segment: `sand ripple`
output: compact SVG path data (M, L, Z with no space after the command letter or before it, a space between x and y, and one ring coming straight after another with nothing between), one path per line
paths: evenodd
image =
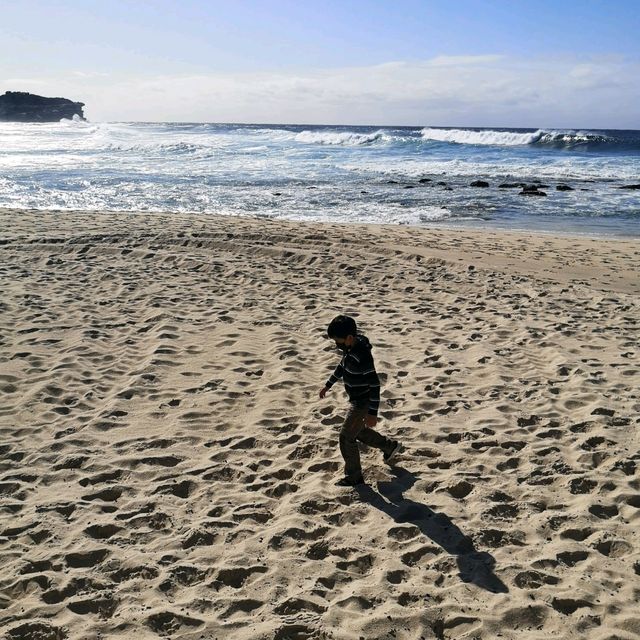
M638 243L453 231L289 223L191 216L1 212L0 423L1 626L8 640L84 638L396 638L637 638L640 634L639 476ZM351 491L332 486L342 467L336 440L345 401L339 389L319 403L316 392L337 359L322 332L338 311L356 315L371 338L384 385L380 429L402 440L406 450L391 469L372 450L362 454L368 485Z

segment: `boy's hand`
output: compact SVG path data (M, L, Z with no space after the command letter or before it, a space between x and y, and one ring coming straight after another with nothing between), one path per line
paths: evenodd
M365 423L367 427L372 428L376 426L377 422L377 416L368 414L365 419Z
M319 397L322 399L325 397L327 392L328 392L328 388L327 387L323 387L320 391L319 393Z

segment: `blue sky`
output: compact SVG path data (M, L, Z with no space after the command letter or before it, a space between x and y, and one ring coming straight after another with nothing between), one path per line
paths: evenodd
M489 126L539 126L640 128L640 0L537 0L333 1L141 1L5 1L0 2L0 90L27 90L45 95L63 95L84 101L90 120L153 120Z

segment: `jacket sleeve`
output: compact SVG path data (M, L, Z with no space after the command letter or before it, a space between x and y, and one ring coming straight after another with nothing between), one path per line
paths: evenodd
M329 380L325 383L325 387L328 389L332 387L335 383L343 377L344 370L343 370L342 361L336 368L332 375L330 376Z
M380 400L380 380L375 368L373 357L370 355L363 364L365 368L365 372L364 374L366 383L369 385L369 401L368 414L370 415L377 416Z

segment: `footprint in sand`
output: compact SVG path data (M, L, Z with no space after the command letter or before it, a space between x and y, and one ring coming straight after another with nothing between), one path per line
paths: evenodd
M385 577L388 582L392 584L400 584L406 581L408 576L407 572L403 570L394 570L396 571L391 571L387 573Z
M42 622L28 622L15 626L7 631L7 640L33 640L37 639L56 640L64 640L67 636L66 630L62 627L58 627Z
M306 624L296 623L288 623L278 628L273 635L273 640L301 640L305 638L312 638L318 635L319 632L317 628Z
M621 558L627 555L633 551L633 547L630 544L623 540L610 539L612 540L603 540L592 546L603 555L612 558Z
M190 549L199 546L210 546L215 544L217 537L214 533L202 530L195 530L190 532L182 542L182 549Z
M595 533L595 530L590 528L583 528L579 529L567 529L559 533L561 538L569 539L580 542L584 541L594 533Z
M537 589L545 585L556 585L561 581L557 577L532 570L519 573L514 579L515 585L522 589Z
M268 572L268 567L261 565L256 565L248 567L236 567L225 569L221 569L210 586L219 589L225 586L236 589L240 589L254 574L263 574Z
M334 511L338 508L336 504L330 501L312 500L314 499L303 502L298 508L299 512L306 515L315 515Z
M609 519L614 517L618 515L618 510L617 506L613 505L603 505L595 504L589 507L589 512L595 516L600 519Z
M123 567L114 571L109 574L110 579L116 583L120 584L129 580L135 580L135 579L147 581L157 578L159 576L159 572L155 567L143 565L137 565L139 566Z
M497 529L484 529L476 536L478 544L493 548L499 548L510 545L521 546L525 546L525 534L521 531L516 531L510 532Z
M590 556L589 552L580 550L578 551L569 551L560 553L556 555L557 560L563 564L567 566L572 567L581 562L585 560Z
M593 608L594 604L585 600L568 598L553 598L551 605L556 611L565 615L571 615L581 608Z
M307 599L295 597L291 597L275 607L274 612L280 615L290 615L292 616L303 615L307 612L314 614L321 614L325 612L327 608L325 605L313 602Z
M205 623L200 620L168 611L154 614L148 617L146 621L146 625L158 634L165 635L169 635L174 634L180 631L182 627L199 627Z
M92 525L83 530L90 537L94 539L106 539L110 538L122 530L122 527L114 524L95 524L97 525Z
M282 482L274 487L270 488L265 491L265 494L273 498L280 498L284 495L297 492L299 488L297 484Z
M431 545L425 545L413 551L408 552L401 555L400 559L402 563L410 567L414 566L421 562L425 556L437 556L443 552L442 548Z
M97 614L100 618L105 619L112 617L117 609L119 603L117 599L106 597L94 597L96 598L81 599L69 602L66 607L73 612L80 615Z
M160 590L166 593L178 587L190 586L201 583L205 580L207 573L206 571L197 567L189 565L181 565L170 568L169 575L159 586Z
M588 493L591 493L599 484L594 480L590 480L586 478L574 478L569 484L569 491L574 494L577 495Z
M455 499L461 500L465 498L473 491L474 487L469 482L465 481L460 481L446 488L446 489Z
M182 499L187 499L192 493L197 484L187 480L176 482L172 484L168 484L162 485L156 488L153 493L171 494Z
M219 616L223 619L227 619L239 613L247 615L252 613L263 606L266 603L254 599L247 598L241 599L234 600L232 604Z
M111 486L100 491L82 496L82 500L91 501L95 500L99 500L107 502L113 502L118 500L121 496L125 489L125 487L117 486Z
M493 519L504 520L511 520L517 517L519 513L519 508L513 504L503 503L505 504L498 504L492 507L483 513L483 515Z
M299 546L299 541L309 541L314 542L320 539L329 531L329 527L319 527L313 530L308 531L295 527L291 527L274 536L269 540L268 547L275 549L280 549L286 546Z

